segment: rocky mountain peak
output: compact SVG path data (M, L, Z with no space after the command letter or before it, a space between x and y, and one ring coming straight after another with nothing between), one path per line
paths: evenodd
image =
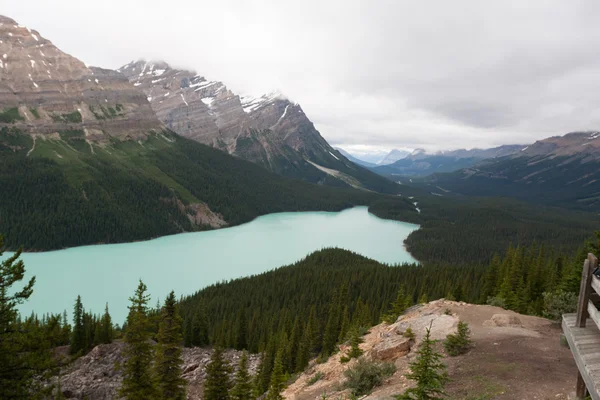
M537 141L533 144L525 147L519 152L518 156L525 156L529 157L540 156L548 156L552 157L561 156L574 156L596 160L600 159L600 155L598 151L600 148L600 132L596 131L581 131L579 132L573 132L560 136L556 136Z
M162 130L163 126L154 115L145 97L122 75L114 71L86 66L83 62L63 52L36 31L20 25L8 17L0 17L0 126L11 126L34 136L38 134L56 138L64 131L82 130L86 141L100 142L107 141L109 137L137 139L144 138L150 130Z

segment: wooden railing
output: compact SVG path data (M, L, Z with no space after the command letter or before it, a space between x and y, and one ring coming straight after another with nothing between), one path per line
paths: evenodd
M600 312L596 306L600 301L600 279L593 274L598 266L598 258L594 255L590 253L584 263L575 319L574 328L586 328L586 323L592 321L595 325L596 332L585 331L580 329L575 332L575 329L570 329L565 322L567 315L563 316L563 330L569 344L579 370L577 378L576 391L577 397L583 399L589 393L593 399L599 399L600 395L597 388L598 379L596 375L590 373L590 360L597 359L600 354L600 341L594 337L596 334L600 335ZM596 352L590 353L581 351L584 345L581 338L585 338L587 346L592 345L597 347Z

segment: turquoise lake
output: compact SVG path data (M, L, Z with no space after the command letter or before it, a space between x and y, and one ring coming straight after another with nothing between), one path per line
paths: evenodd
M302 212L280 213L263 216L243 225L214 231L178 234L141 242L118 244L85 246L50 252L22 254L28 277L35 275L37 280L33 295L19 308L25 316L34 310L38 313L71 311L76 297L80 293L85 308L95 313L102 312L107 301L114 322L123 323L127 313L128 297L132 295L140 278L145 282L152 297L151 305L164 298L169 291L174 290L177 296L191 294L206 286L217 282L259 273L297 261L316 250L328 247L341 247L388 264L396 264L415 261L402 245L404 240L418 225L380 219L370 214L365 207L357 207L340 212Z

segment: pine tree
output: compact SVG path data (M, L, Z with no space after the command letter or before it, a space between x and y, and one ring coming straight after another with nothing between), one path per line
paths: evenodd
M410 297L406 293L403 285L398 291L396 299L391 305L389 312L385 315L383 319L386 323L390 324L394 323L403 312L410 306L411 302Z
M339 333L340 321L340 314L341 314L339 298L341 294L336 291L334 293L330 304L327 322L323 336L323 343L321 351L321 359L325 360L328 357L334 352Z
M155 372L160 398L166 400L185 400L186 396L186 381L181 377L183 361L181 357L182 330L182 320L177 306L174 292L172 291L167 297L161 311L157 345L156 349Z
M21 254L20 250L0 262L0 398L4 399L21 398L30 398L33 382L33 376L36 372L37 354L32 354L30 358L25 355L31 350L28 346L30 338L27 332L19 329L19 320L17 306L23 303L32 295L36 277L31 278L23 287L19 289L13 286L23 280L25 273L25 267L23 261L19 259ZM4 252L3 238L0 234L0 260Z
M208 331L208 322L205 308L203 303L200 303L196 309L194 315L192 319L191 330L191 345L200 347L205 346L209 344ZM226 337L225 333L220 334L220 338L223 342L221 344L226 346Z
M358 328L354 328L350 333L350 345L351 347L347 355L348 358L356 358L360 357L363 353L359 346L362 341L363 341L360 335L359 330Z
M253 397L256 398L261 397L265 393L266 389L263 382L263 378L265 374L265 361L266 353L264 350L260 355L260 359L256 374L254 377L252 387L253 385Z
M341 319L340 332L338 336L338 341L339 343L343 343L346 339L347 334L349 329L350 329L349 310L348 306L346 306L343 311Z
M237 334L235 346L236 350L242 350L247 349L248 345L247 334L248 336L248 329L245 309L242 309L239 314L238 322L237 327Z
M72 336L69 350L70 354L76 354L85 350L85 331L83 319L84 311L81 298L78 294L74 308L73 319L73 323Z
M295 371L297 362L299 347L300 349L300 343L302 340L303 331L299 316L296 316L289 339L287 351L289 355L290 360L289 364L286 368L286 370L291 371Z
M444 394L444 387L448 380L446 370L446 366L440 361L443 357L440 353L436 352L434 348L436 341L431 339L430 332L430 328L427 328L425 336L417 352L417 356L414 362L410 363L411 372L406 375L407 378L416 382L416 387L407 389L403 395L396 396L398 400L438 400L443 398Z
M217 346L214 350L209 363L206 368L206 377L204 387L204 394L203 398L206 400L229 400L229 386L230 388L229 375L231 369L225 360L223 354L223 349Z
M126 347L124 352L125 356L123 375L123 382L120 390L119 395L129 400L137 400L154 399L158 397L151 366L153 355L153 350L150 341L150 335L149 331L150 323L148 316L148 303L150 296L146 294L147 286L140 280L138 287L133 297L129 299L131 303L127 320L127 329L125 333L125 339Z
M459 322L456 334L449 334L444 342L444 346L449 355L454 356L460 355L466 353L472 345L470 338L470 331L469 327L467 323L459 320Z
M99 331L99 335L98 342L106 344L112 343L113 337L113 328L111 316L110 316L107 302L105 306L105 311L102 317L99 325L100 327Z
M281 348L277 353L272 373L268 392L265 400L283 400L283 396L281 394L284 388L285 379L282 361L283 353Z
M234 385L231 391L230 396L232 400L249 400L253 399L251 378L248 371L248 356L245 350L242 354L234 379Z

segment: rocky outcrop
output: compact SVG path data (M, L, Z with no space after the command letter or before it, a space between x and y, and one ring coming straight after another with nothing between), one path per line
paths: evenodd
M560 346L559 339L562 330L550 321L542 318L522 315L496 307L441 300L411 307L392 324L381 324L371 328L360 345L366 360L394 363L397 371L362 399L389 399L401 394L415 383L406 377L410 370L410 363L416 360L418 349L427 329L431 329L431 338L442 341L450 333L455 333L459 320L468 322L474 347L466 354L456 357L448 357L440 341L434 344L436 351L444 355L442 362L447 365L450 381L445 390L448 398L464 398L515 399L567 399L574 386L573 377L577 370L569 349ZM349 345L341 345L340 351L323 363L313 362L283 393L285 399L302 400L352 398L350 391L344 388L345 372L356 364L356 360L342 363L339 355L347 353ZM410 327L414 334L414 342L405 337L404 333Z
M63 52L36 31L20 25L8 17L0 16L0 127L13 127L32 135L50 136L59 132L74 130L84 130L87 142L106 142L111 138L141 140L152 130L162 130L163 126L156 117L144 95L139 91L122 75L115 71L89 67L79 60Z
M124 363L123 351L125 344L121 342L115 342L111 344L97 346L88 354L78 359L62 373L60 383L62 395L68 399L106 400L119 399L117 394L122 382L122 372L118 367ZM213 350L209 348L184 348L182 352L183 365L182 376L188 381L187 392L187 399L202 399L203 384L206 376L205 370ZM224 353L227 361L235 368L239 362L241 351L229 350ZM249 371L253 376L256 372L260 358L256 355L249 355Z
M398 335L390 336L388 340L382 341L374 346L371 354L374 359L382 360L386 360L395 359L404 356L410 352L412 341L411 339L403 336Z

